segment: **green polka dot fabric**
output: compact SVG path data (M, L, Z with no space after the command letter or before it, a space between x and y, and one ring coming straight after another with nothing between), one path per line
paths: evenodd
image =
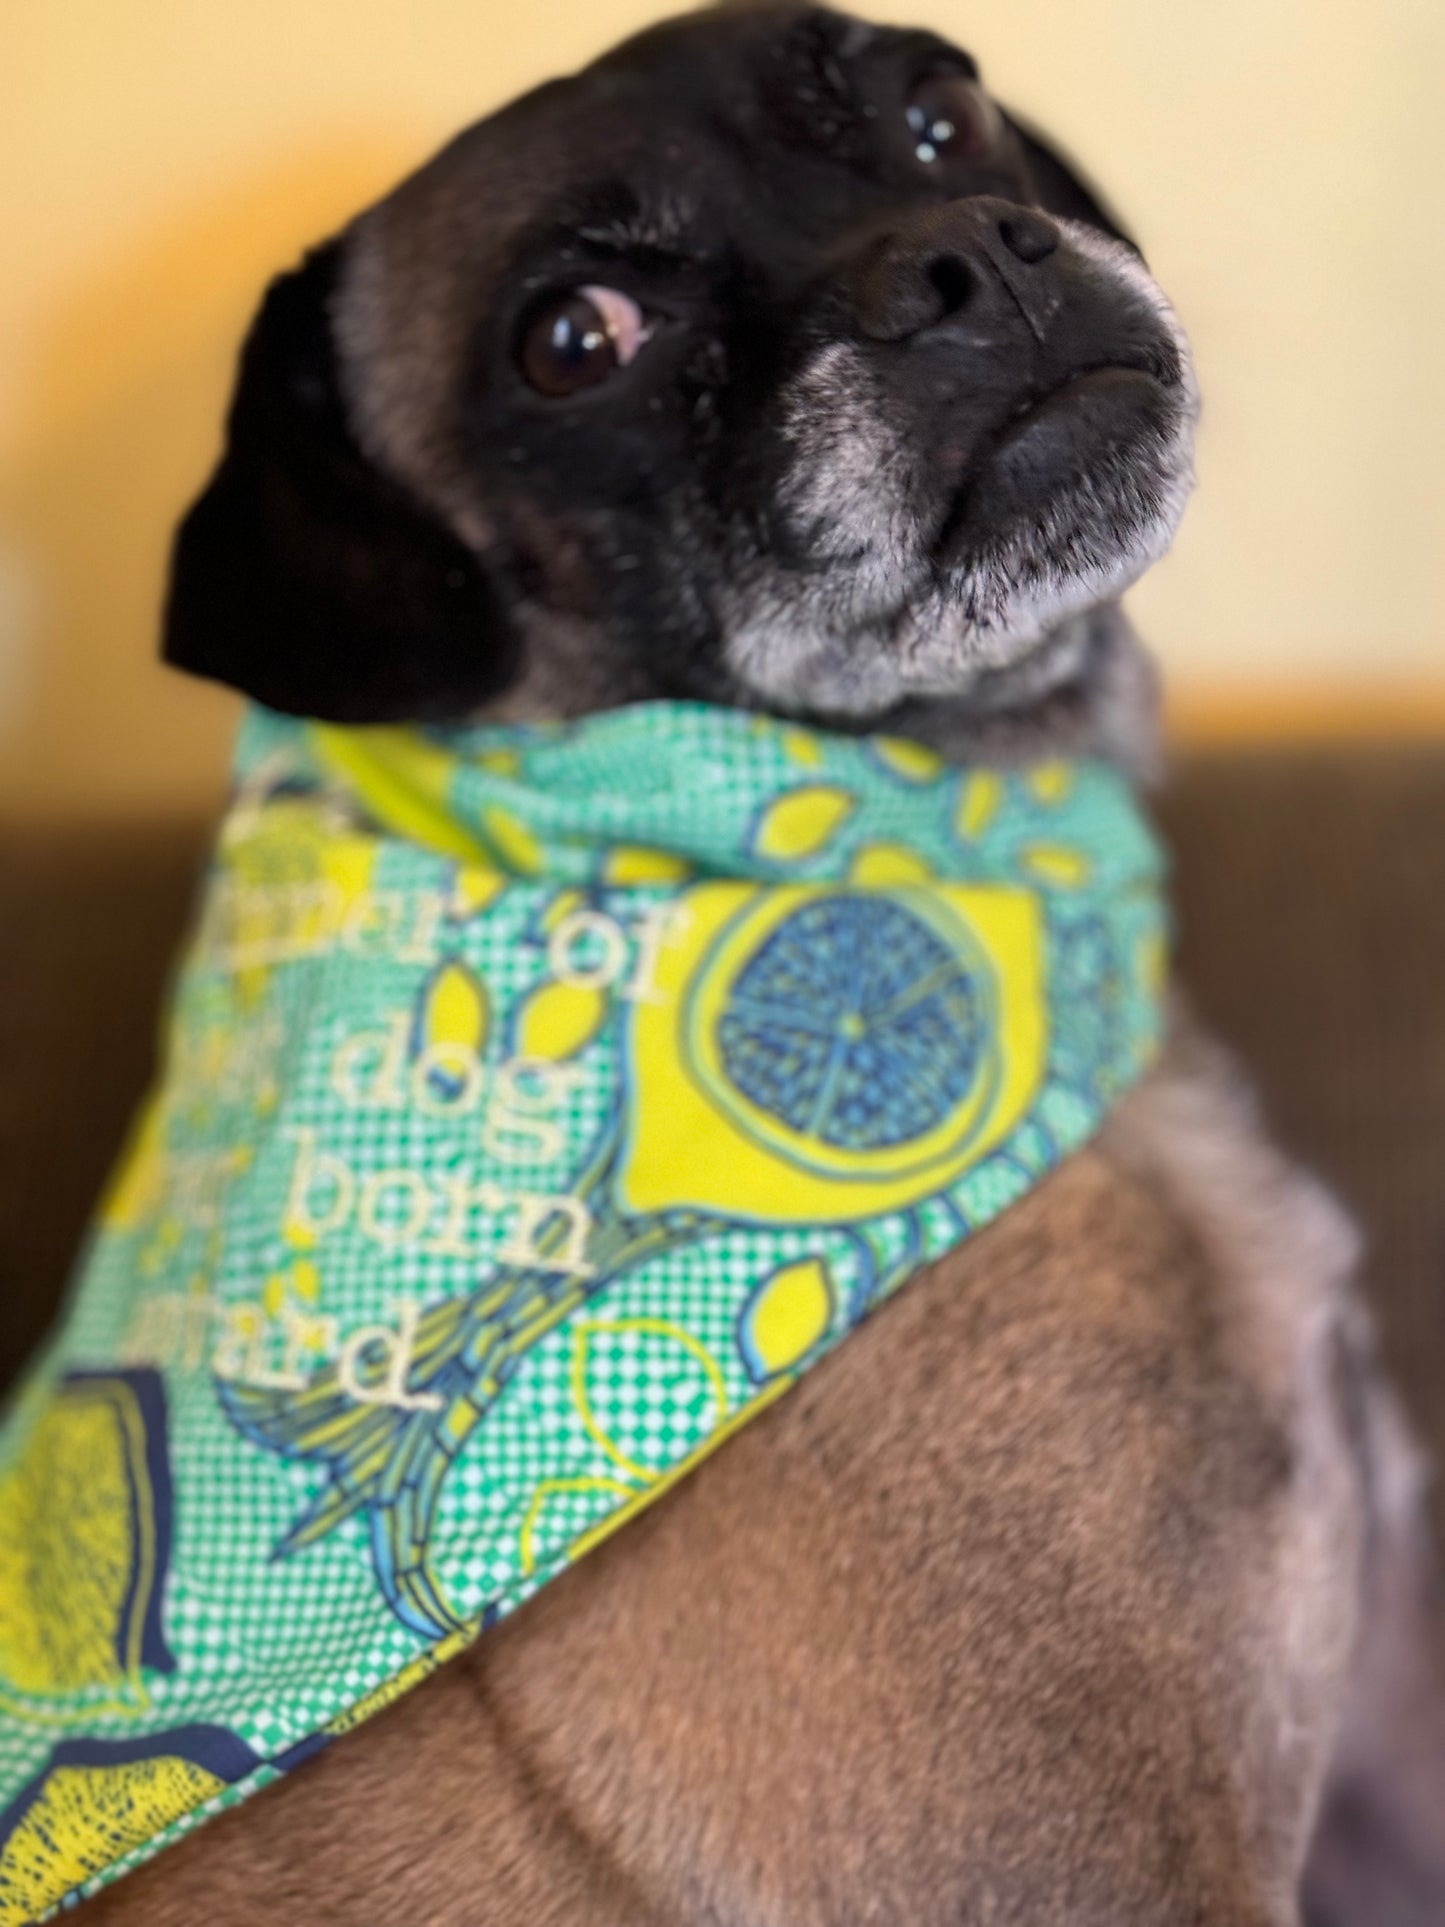
M236 790L172 1002L162 1074L102 1205L67 1316L0 1434L0 1924L35 1919L94 1888L292 1766L387 1703L624 1523L789 1386L912 1273L991 1220L1090 1135L1158 1048L1165 935L1158 851L1120 775L1097 762L961 771L907 740L837 736L702 705L661 702L554 728L338 729L251 711L240 739Z

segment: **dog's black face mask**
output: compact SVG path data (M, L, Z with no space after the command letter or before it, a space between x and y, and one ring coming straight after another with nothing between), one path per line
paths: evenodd
M169 613L166 655L286 709L352 721L580 711L647 695L686 695L870 723L920 700L991 703L1070 673L1084 614L1125 588L1169 543L1187 492L1194 394L1184 337L1139 258L1079 181L990 101L968 57L930 34L873 28L836 13L788 7L698 15L667 23L474 128L269 294L246 349L223 464L180 532Z

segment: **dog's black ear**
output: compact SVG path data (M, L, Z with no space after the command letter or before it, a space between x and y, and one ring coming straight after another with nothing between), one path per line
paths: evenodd
M1040 204L1052 214L1085 222L1118 239L1137 252L1139 248L1101 194L1085 178L1073 162L1062 155L1052 143L1011 112L1006 117L1021 143Z
M338 373L330 311L344 242L332 242L272 284L244 347L222 461L179 529L172 560L163 649L165 660L191 673L220 680L279 710L336 721L374 722L458 718L507 685L516 669L517 647L476 556L408 488L376 468L350 430Z

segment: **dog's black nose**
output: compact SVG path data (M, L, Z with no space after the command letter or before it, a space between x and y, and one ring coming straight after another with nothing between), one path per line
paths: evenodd
M1061 236L1056 223L1037 211L997 199L978 197L937 207L904 223L874 254L863 275L858 297L858 322L864 334L879 341L900 341L959 319L986 326L993 308L1013 319L1050 305L1048 289L1030 284L1059 247Z

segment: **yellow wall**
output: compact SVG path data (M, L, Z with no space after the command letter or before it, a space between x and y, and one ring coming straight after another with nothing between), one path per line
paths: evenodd
M149 809L217 794L231 702L151 665L161 566L169 528L213 455L234 345L263 279L470 117L544 73L565 68L662 9L640 0L216 0L7 0L0 38L0 813ZM1136 595L1138 612L1184 689L1391 691L1408 715L1416 688L1445 686L1445 112L1445 7L1435 0L889 0L878 15L927 18L975 48L998 91L1067 138L1132 218L1197 338L1207 402L1200 493L1173 558Z

